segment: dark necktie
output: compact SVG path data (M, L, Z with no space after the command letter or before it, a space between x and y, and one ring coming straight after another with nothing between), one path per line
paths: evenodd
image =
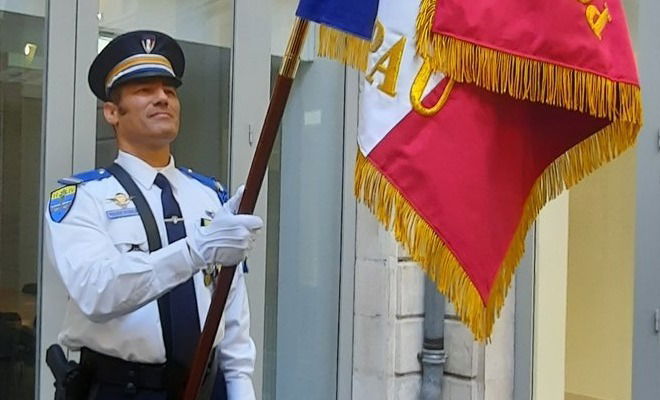
M179 367L183 367L188 371L200 335L198 311L193 279L191 278L164 295L158 300L167 358L169 362L173 362ZM164 175L158 173L154 182L161 190L161 199L168 240L170 244L187 236L180 207L173 194L171 184Z

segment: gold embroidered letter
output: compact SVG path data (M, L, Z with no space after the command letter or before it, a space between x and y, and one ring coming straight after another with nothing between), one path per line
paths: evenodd
M607 24L612 21L612 18L606 3L603 12L599 11L597 7L593 5L589 5L586 9L586 17L590 27L596 36L600 39L602 39L602 32Z
M382 83L377 88L391 97L396 97L396 89L402 57L405 49L406 37L402 37L399 41L394 44L388 51L383 54L366 77L366 79L369 83L373 83L375 72L381 72L384 76Z
M374 29L373 38L371 43L370 52L375 52L382 46L384 39L385 29L380 21L376 21Z
M432 71L429 59L425 58L423 63L412 85L410 95L410 99L414 110L421 115L428 117L435 115L440 111L446 102L454 84L454 80L449 80L442 95L433 107L427 108L422 103L422 98L424 90L428 84Z

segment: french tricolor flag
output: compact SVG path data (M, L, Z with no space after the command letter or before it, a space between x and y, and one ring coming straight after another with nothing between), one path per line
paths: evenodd
M396 237L454 305L458 314L478 340L488 339L524 250L524 237L543 205L634 144L642 121L639 81L621 0L611 0L604 6L574 1L563 3L508 0L430 0L412 1L390 0L302 0L297 15L323 24L318 52L363 70L355 186L356 195Z

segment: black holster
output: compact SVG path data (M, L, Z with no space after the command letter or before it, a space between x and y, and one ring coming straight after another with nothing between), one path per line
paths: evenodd
M89 374L82 369L79 364L73 361L68 361L61 346L57 344L53 344L47 349L46 356L46 362L55 378L55 400L86 400L90 389L90 379Z

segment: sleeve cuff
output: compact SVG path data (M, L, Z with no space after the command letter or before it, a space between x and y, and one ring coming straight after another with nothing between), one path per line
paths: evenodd
M227 392L228 400L256 400L255 394L251 380L247 378L243 378L239 379L227 380L226 384L227 386Z
M171 273L173 278L187 279L196 271L186 240L178 240L151 254L153 266L154 265L160 266L154 270L163 273Z

